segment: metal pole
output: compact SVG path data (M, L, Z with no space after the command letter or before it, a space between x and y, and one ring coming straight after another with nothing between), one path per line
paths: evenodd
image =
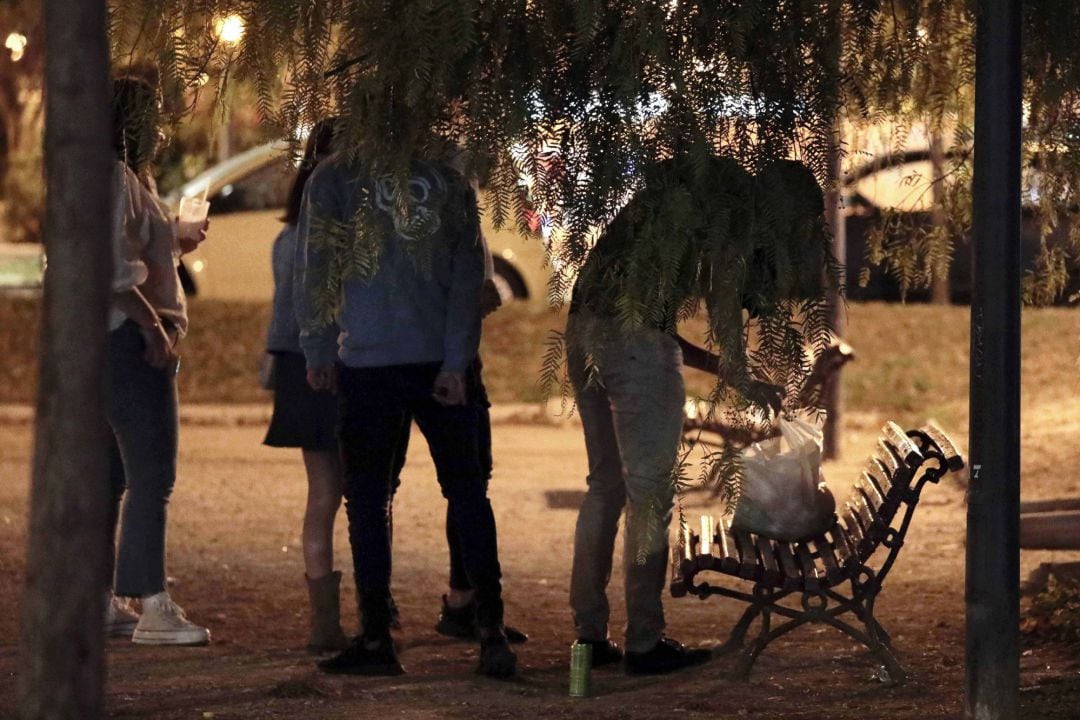
M973 295L971 313L970 454L971 466L967 540L966 717L978 720L1018 719L1019 653L1019 555L1021 279L1020 275L1021 181L1021 0L978 0L976 36L976 99L973 240Z

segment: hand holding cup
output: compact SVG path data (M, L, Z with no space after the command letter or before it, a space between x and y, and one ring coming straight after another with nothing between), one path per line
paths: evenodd
M180 202L177 220L177 236L182 253L187 253L196 249L206 238L206 232L209 226L209 222L207 218L210 204L205 197L205 190L202 196L183 197Z

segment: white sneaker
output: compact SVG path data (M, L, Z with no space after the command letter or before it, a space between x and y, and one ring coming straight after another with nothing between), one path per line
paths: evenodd
M123 637L130 638L140 619L139 615L132 609L128 600L114 595L110 592L108 595L105 614L105 631L107 637Z
M209 643L210 633L208 629L194 624L188 621L182 608L172 600L166 591L142 599L142 615L132 635L132 641L137 644L156 645L205 645Z

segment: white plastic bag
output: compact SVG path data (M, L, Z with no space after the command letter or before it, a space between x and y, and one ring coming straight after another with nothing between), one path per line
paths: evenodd
M735 510L731 526L771 538L788 541L799 540L824 532L832 523L835 511L835 500L825 484L821 470L824 415L803 411L790 420L781 418L779 422L780 436L751 445L742 452L743 478L742 488Z

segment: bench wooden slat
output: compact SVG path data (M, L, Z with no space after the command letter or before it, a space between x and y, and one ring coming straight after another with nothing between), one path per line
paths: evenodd
M856 541L856 548L860 558L866 559L873 550L873 544L870 539L869 530L869 525L862 515L853 503L849 501L845 508L844 518L847 526L852 536Z
M683 597L686 593L686 585L682 569L683 542L681 541L671 548L672 557L671 562L671 575L670 590L673 597Z
M864 473L856 482L854 488L861 493L868 503L869 507L876 513L884 518L887 523L889 514L885 499L879 492L873 482L869 480L868 476Z
M836 582L843 576L838 562L834 553L833 545L823 534L812 539L815 548L818 556L824 566L825 571L825 575L831 584Z
M697 552L698 559L704 556L712 556L715 542L715 521L712 516L706 515L701 518L699 541Z
M756 542L756 546L762 569L762 581L770 585L775 586L780 585L782 580L782 573L779 567L773 548L771 541L761 536L755 536Z
M734 575L738 575L739 563L738 553L733 536L731 532L730 523L727 519L721 516L717 528L717 536L720 543L720 547L722 554L720 561L720 565L722 572Z
M860 514L854 508L850 501L845 504L842 516L845 522L845 525L850 535L857 545L861 543L866 536L867 529Z
M734 532L737 550L740 562L739 569L739 576L745 579L756 579L760 574L760 568L757 561L757 554L750 533L744 530L736 529Z
M875 505L879 506L884 504L886 499L887 491L883 490L882 486L878 479L873 476L868 469L863 471L860 476L860 480L865 486L872 499L875 500Z
M909 466L915 467L922 462L923 456L921 452L904 430L894 422L888 421L882 429L882 433L886 441L896 452L900 460Z
M694 556L692 533L684 517L680 522L680 527L678 547L680 554L680 562L682 559L689 560L693 560Z
M890 479L894 478L900 467L900 462L894 451L888 446L882 438L878 438L875 448L875 452L874 457L881 461L887 469L887 473Z
M856 555L861 561L866 540L865 532L856 514L851 511L850 507L846 507L843 517L845 528L853 544Z
M805 542L800 542L795 544L795 554L799 564L803 576L805 589L810 592L815 592L820 589L821 585L816 567L810 550Z
M892 492L894 485L893 481L894 475L889 469L883 461L876 457L872 457L867 465L866 471L878 484L884 496L888 497Z
M783 573L784 578L783 583L783 588L787 590L797 589L802 583L802 575L797 566L790 546L786 542L778 541L775 544L775 553L779 560Z
M856 545L839 519L833 525L829 532L833 540L833 544L839 564L845 569L858 564L858 554Z
M879 531L883 531L888 525L888 519L882 509L884 507L883 503L875 503L874 498L870 491L861 483L857 483L853 489L853 498L861 510L865 510L871 516L871 523L874 528Z
M888 523L872 507L863 492L861 488L856 487L852 495L851 503L863 521L867 536L867 540L873 543L878 542L888 528Z
M948 470L954 472L964 468L964 461L957 447L944 431L932 423L920 429L928 436L945 458Z

